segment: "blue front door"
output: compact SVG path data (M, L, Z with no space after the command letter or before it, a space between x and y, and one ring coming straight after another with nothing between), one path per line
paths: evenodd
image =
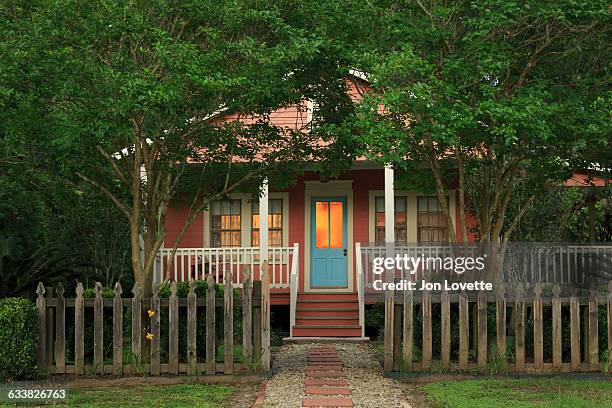
M346 197L326 197L324 198L313 198L311 202L311 270L310 279L312 288L323 288L340 287L344 288L348 287L347 264L347 220Z

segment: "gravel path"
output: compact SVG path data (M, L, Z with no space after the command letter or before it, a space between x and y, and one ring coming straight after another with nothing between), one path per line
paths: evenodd
M342 361L342 371L346 373L350 395L354 407L373 408L411 408L402 396L401 390L396 385L393 380L383 377L381 368L370 345L365 343L339 343L330 344L335 350ZM306 396L304 384L306 379L305 372L308 362L308 353L323 346L319 344L309 343L304 344L291 344L283 346L279 352L274 355L273 366L273 375L267 383L264 407L280 407L284 408L301 407Z

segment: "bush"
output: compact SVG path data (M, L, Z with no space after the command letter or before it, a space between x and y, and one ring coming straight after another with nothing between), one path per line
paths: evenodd
M38 323L35 305L29 300L22 298L6 298L0 300L0 380L4 380L9 378L20 379L31 377L35 374L36 370L38 339Z

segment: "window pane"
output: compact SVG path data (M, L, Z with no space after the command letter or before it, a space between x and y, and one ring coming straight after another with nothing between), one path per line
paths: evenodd
M384 203L384 197L376 197L375 202L375 211L378 212L382 212L384 213L385 204Z
M278 228L278 229L282 228L282 215L280 214L270 214L269 217L269 228Z
M252 203L252 214L259 214L259 201L253 200Z
M315 213L316 223L315 227L316 233L316 248L327 248L329 245L329 223L328 225L329 209L328 202L316 202L315 207Z
M258 246L260 245L259 236L259 230L253 230L252 233L252 239L251 237L252 245L254 246Z
M218 201L214 201L212 204L212 206L211 210L212 214L220 214L220 202Z
M260 226L260 219L259 214L253 214L252 219L252 228L258 229Z
M211 227L214 229L219 229L221 226L221 217L217 215L213 215L212 217L211 215Z
M213 231L211 234L211 246L213 247L217 247L221 246L220 237L220 232L218 231Z
M231 203L231 214L240 214L240 206L241 208L240 201L238 200L232 200Z
M330 248L343 248L343 202L330 202Z
M269 213L274 214L282 214L282 200L280 199L272 199L274 200L270 200L270 205L269 203L270 208Z
M383 227L384 229L385 222L385 218L384 213L376 213L375 225L378 227Z
M271 246L275 246L277 247L282 246L282 231L276 230L274 231L270 231L269 234L269 245Z
M395 197L395 212L406 212L406 197Z
M238 230L240 230L241 226L241 216L239 215L232 215L231 218L231 229Z
M241 231L235 231L231 232L231 246L235 246L238 247L241 245L240 232Z

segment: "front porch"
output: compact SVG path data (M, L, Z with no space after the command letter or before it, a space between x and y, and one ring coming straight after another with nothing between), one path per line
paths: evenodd
M356 163L354 168L334 180L324 180L318 173L308 172L289 189L271 192L266 182L258 199L236 193L227 198L227 206L222 205L205 212L183 241L186 247L179 246L175 253L167 247L160 250L154 268L154 282L202 280L211 275L216 283L222 284L227 271L231 271L233 286L241 289L246 271L250 271L254 280L260 280L263 262L268 264L271 305L288 305L290 310L290 336L365 337L364 305L382 301L383 292L374 289L373 258L399 253L414 257L422 256L445 257L452 253L453 248L436 242L447 224L440 222L440 210L435 198L412 191L395 190L393 168L372 163ZM526 282L581 284L590 278L584 271L593 255L609 262L611 249L607 246L573 245L535 249L516 253L511 259L513 275L504 269L504 281L515 280L519 276ZM449 188L448 203L455 229L459 231L455 191ZM461 246L464 256L476 254L479 248L474 243ZM427 273L436 274L440 272L434 268ZM176 214L169 222L178 222ZM404 278L398 271L396 279Z

